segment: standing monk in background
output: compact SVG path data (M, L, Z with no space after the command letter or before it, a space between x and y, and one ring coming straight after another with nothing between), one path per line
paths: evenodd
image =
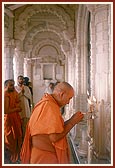
M31 82L29 82L29 78L28 77L24 77L24 84L26 87L27 85L30 90L32 99L32 103L30 100L31 99L28 99L30 108L31 112L33 108L33 90L31 84L30 86Z
M14 80L12 79L10 79L5 81L4 98L4 138L6 157L9 155L9 158L10 161L7 160L8 158L5 158L7 161L11 163L15 163L19 158L19 155L22 143L22 136L21 123L21 119L19 113L20 111L21 113L21 108L19 103L20 103L19 99L18 94L14 88Z
M69 164L70 162L68 146L68 144L66 136L69 131L73 128L75 124L82 120L83 116L84 115L80 112L75 113L70 119L64 122L64 121L61 114L60 108L64 106L69 103L70 99L74 96L74 92L73 88L69 83L65 82L60 82L62 83L57 84L54 89L52 94L45 94L43 97L37 104L34 108L27 127L25 136L21 151L21 155L20 153L22 163L39 164Z
M18 84L19 85L15 86L16 91L19 93L19 98L21 102L21 104L22 112L20 114L22 122L22 129L23 139L25 134L26 125L29 119L31 114L31 110L30 108L28 99L30 100L30 104L32 104L32 96L29 88L27 87L29 86L25 86L24 83L24 77L20 75L17 80L18 80Z

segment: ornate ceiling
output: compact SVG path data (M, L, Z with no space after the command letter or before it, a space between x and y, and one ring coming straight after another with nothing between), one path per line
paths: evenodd
M72 45L73 40L75 37L75 15L78 8L78 4L5 4L4 7L5 17L7 18L8 17L13 19L13 32L8 32L13 34L13 39L15 39L17 47L18 47L25 52L27 52L32 53L27 56L30 57L38 57L43 53L47 55L47 52L52 49L52 53L54 54L53 50L55 49L55 54L59 57L63 59L66 56L65 53L70 50L70 45ZM9 31L9 29L8 24L4 24L7 25L7 31ZM6 19L5 22L9 22L9 19ZM49 50L48 48L49 45Z

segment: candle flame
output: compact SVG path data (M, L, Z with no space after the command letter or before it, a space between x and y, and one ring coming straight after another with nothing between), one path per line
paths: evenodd
M92 103L90 99L87 99L88 102L91 106Z
M93 95L93 101L96 102L97 101L95 97Z
M89 97L89 91L87 89L87 94Z

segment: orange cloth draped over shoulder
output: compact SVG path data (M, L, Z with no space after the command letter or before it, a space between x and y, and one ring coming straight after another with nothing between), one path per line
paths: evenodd
M12 113L4 114L4 134L5 148L6 148L10 151L11 155L11 161L14 162L18 159L19 152L21 148L22 140L22 135L21 124L21 120L18 112L14 112ZM15 90L14 92L9 92L11 93L5 92L4 95L5 97L9 97L9 103L10 101L9 107L12 109L16 107L18 99L18 94Z
M39 163L39 159L40 153L38 153L42 150L34 150L34 149L31 144L31 136L33 136L39 134L45 134L58 133L62 133L64 129L64 123L60 110L60 108L57 103L51 95L47 94L41 99L41 100L34 108L28 124L26 129L26 133L22 147L20 156L22 163L26 164L30 163L34 164ZM51 143L54 145L56 153L55 154L57 159L57 163L55 164L68 164L70 163L69 154L68 145L66 137L63 138L55 143ZM53 155L52 157L49 152L49 159L48 156L48 152L42 151L42 155L44 158L44 164L53 159ZM36 160L35 163L31 162L32 160ZM36 157L36 159L32 159L35 157ZM38 155L38 159L37 157Z

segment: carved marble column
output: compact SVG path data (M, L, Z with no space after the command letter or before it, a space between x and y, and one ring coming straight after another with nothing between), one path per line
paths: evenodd
M107 123L105 115L106 113L105 103L109 103L110 99L110 92L111 88L110 83L110 73L111 75L110 63L111 55L110 57L111 52L110 47L110 39L111 35L110 28L110 6L108 5L101 4L97 5L87 5L91 13L91 96L95 95L98 101L102 100L99 106L98 118L95 120L94 127L95 147L95 154L98 158L99 159L105 159L106 157L106 150L107 142L105 145L105 138L109 139L106 137L107 131L103 125ZM109 123L109 129L111 123Z
M19 40L16 41L16 46L14 54L14 77L15 81L17 81L17 77L20 75L24 75L24 51L23 53L22 49L21 45L22 47L22 42Z
M53 63L53 80L56 80L56 63Z
M25 77L29 77L29 80L32 81L32 74L33 70L32 65L32 61L27 59L28 58L24 58L24 75Z
M65 41L62 41L61 45L61 49L65 55L65 59L66 57L65 62L65 81L68 81L68 60L70 48L70 45L68 41L67 40L63 40Z
M4 77L3 75L4 79L5 80L11 78L13 79L14 77L13 66L13 62L14 48L14 40L13 39L5 38L4 41L4 55L3 59L4 63Z
M88 16L88 12L86 7L82 5L80 5L79 8L77 18L78 16L77 20L76 25L77 23L76 32L76 39L77 39L75 44L76 44L74 48L75 52L75 56L74 67L75 78L74 78L76 83L75 84L76 97L75 98L76 103L75 108L76 106L76 111L78 111L80 110L84 112L87 111L87 98L86 94L87 88L87 64L88 46L87 47L88 36L87 31L88 27L87 25L89 20ZM87 150L88 146L87 139L87 125L85 120L84 122L80 122L77 126L76 124L76 136L74 140L74 143L77 144L76 150L79 156L86 157L87 155ZM77 130L81 129L80 130L80 131Z
M43 64L40 64L41 68L41 80L43 80Z
M106 133L104 137L105 141L105 148L106 156L109 162L113 161L112 160L111 152L112 154L114 149L113 150L112 145L113 141L111 136L112 134L111 126L112 127L111 125L112 123L113 114L111 110L111 104L109 103L105 103L105 107L104 105L105 111L105 118L106 122L104 123L104 127L106 131Z

